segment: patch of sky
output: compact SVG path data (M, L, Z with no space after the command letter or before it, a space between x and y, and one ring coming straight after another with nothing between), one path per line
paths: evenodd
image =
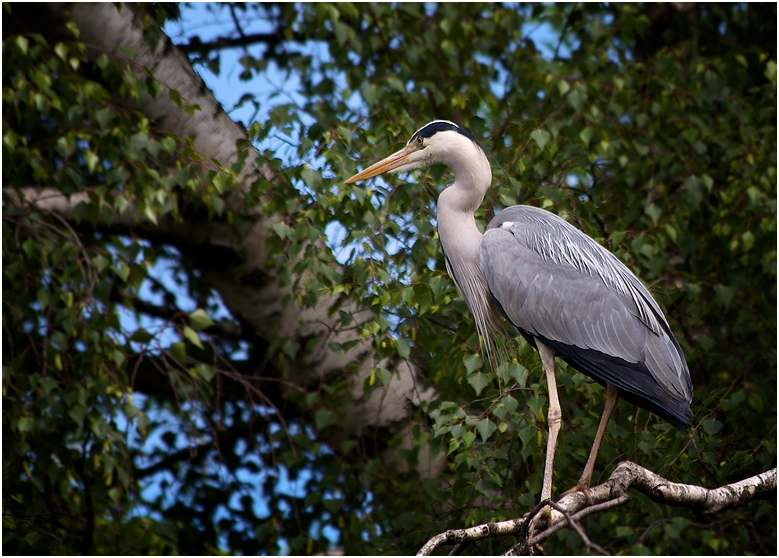
M347 245L343 244L348 235L348 231L340 221L332 221L325 226L325 234L328 244L333 250L334 255L339 264L344 265L351 260L357 249L356 243L350 243Z
M579 47L579 41L569 44L564 40L560 42L560 35L555 30L550 23L546 22L538 23L534 22L522 24L522 36L524 41L531 40L537 49L545 59L550 60L557 58L570 58L572 52Z
M226 520L231 529L251 534L256 526L240 518L246 502L251 502L252 514L262 522L277 512L288 518L295 510L282 498L276 511L269 508L269 495L264 495L260 489L272 478L273 494L299 499L305 496L308 483L313 480L321 480L321 475L306 469L298 470L293 477L283 464L269 469L260 459L257 454L268 454L270 450L269 439L283 427L272 421L267 427L267 436L259 436L253 440L254 448L250 450L245 440L237 440L234 450L243 463L233 473L214 456L197 466L209 475L204 481L211 484L215 481L233 492L227 506L216 507L212 522L217 525ZM157 408L146 396L134 394L136 405L155 415L156 426L142 443L135 466L140 470L153 466L170 453L210 445L212 438L201 408L184 403L186 414L180 418ZM194 507L196 487L187 486L184 481L189 465L182 461L182 466L176 475L168 471L161 471L140 480L141 498L135 505L130 516L146 516L163 519L155 507L164 509L180 503ZM274 413L266 408L237 403L227 405L221 420L226 428L232 427L237 414L246 423L252 414L271 420ZM323 536L334 545L341 533L330 525L322 527L320 523L312 528L311 536ZM128 431L128 445L138 440L133 426L120 413L115 418L117 427ZM303 432L297 424L290 424L288 433L293 437ZM219 546L224 549L229 548L226 534L219 534ZM283 538L279 543L282 549L288 549ZM306 435L313 438L313 433L306 431ZM329 452L325 447L320 452ZM278 448L278 442L271 443Z
M305 109L312 106L317 97L309 98L302 95L303 79L314 89L328 79L332 81L336 96L341 95L348 110L357 115L365 107L359 92L349 91L345 73L331 71L333 61L326 43L319 41L307 41L293 46L293 51L287 53L310 58L312 62L304 75L296 70L282 69L272 60L264 62L266 46L262 44L248 45L240 49L227 49L220 52L220 68L227 68L216 75L204 64L198 65L198 71L208 87L212 90L233 119L241 122L247 127L253 122L268 123L275 110L294 107L300 125L279 130L255 145L260 151L269 150L290 164L299 164L303 161L297 151L302 139L301 133L316 122L316 118ZM196 33L202 42L209 42L219 37L236 36L235 24L225 8L211 10L196 4L182 10L182 21L170 23L165 29L175 42L183 42ZM268 16L273 7L254 11L249 9L241 13L240 24L245 35L274 32L276 24ZM306 160L313 168L323 168L324 160ZM262 61L260 68L252 68L251 59ZM354 55L349 58L355 65L360 63L360 56Z
M243 49L222 49L219 53L219 74L214 74L206 63L199 64L196 69L208 87L215 93L232 118L245 124L258 120L267 120L268 111L281 103L275 97L297 105L305 100L298 92L300 85L299 80L289 72L281 72L272 60L264 72L251 71L246 53L262 61L265 45L248 45ZM196 35L204 44L220 37L234 36L236 32L234 22L225 6L219 7L195 4L181 8L181 21L168 22L164 30L174 43L183 43ZM274 30L274 25L269 18L257 18L241 17L243 33L268 33ZM255 79L247 80L246 71ZM255 99L250 107L247 99Z

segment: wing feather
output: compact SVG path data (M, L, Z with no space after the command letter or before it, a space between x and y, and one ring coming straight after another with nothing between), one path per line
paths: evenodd
M619 361L649 373L663 393L675 400L692 401L692 387L688 369L682 353L659 306L640 282L619 260L593 240L553 214L530 206L516 206L502 211L490 224L481 244L481 264L492 294L510 321L525 333L575 348L579 359L589 350ZM592 364L593 371L600 365ZM582 370L591 375L595 372Z

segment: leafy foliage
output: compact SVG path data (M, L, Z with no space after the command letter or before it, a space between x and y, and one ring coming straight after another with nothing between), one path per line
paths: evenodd
M81 200L73 209L73 222L39 210L31 204L5 203L3 210L3 345L4 503L6 533L11 533L4 543L5 552L63 553L118 552L143 553L171 549L170 534L155 521L132 514L138 497L128 440L149 434L150 418L139 408L129 387L135 362L160 341L142 327L128 331L119 313L119 302L130 307L153 267L168 251L120 233L136 219L182 221L178 200L182 192L194 192L208 201L215 189L200 182L191 165L204 165L186 142L160 131L146 118L113 105L112 95L134 98L162 92L153 79L139 80L133 70L107 54L88 62L76 28L70 25L71 39L53 44L40 35L11 35L4 40L3 182L18 188L40 186ZM172 316L176 331L202 350L203 346L184 316ZM198 329L209 325L203 309L189 315L190 325ZM4 189L5 200L19 200L23 192ZM193 382L182 369L184 384ZM197 369L201 376L209 380L203 367Z
M231 10L236 22L258 20L280 32L258 35L262 49L245 49L241 63L246 81L279 69L299 79L299 102L279 103L247 131L281 181L254 183L246 201L282 218L270 228L268 268L293 291L281 304L315 308L323 293L353 298L374 313L360 331L380 357L412 360L438 392L413 425L411 448L390 428L345 441L335 434L343 404L353 396L351 369L300 389L228 390L240 371L263 369L279 384L291 383L286 364L315 349L318 338L260 339L244 330L234 338L215 328L225 322L240 330L240 319L224 314L217 291L203 278L204 259L160 234L169 226L221 220L239 230L250 218L224 209L235 175L118 100L166 94L188 108L181 94L108 54L89 60L73 26L66 38L4 31L3 66L3 465L4 551L8 553L317 552L336 544L349 554L410 553L444 529L515 517L536 504L542 480L547 396L536 353L518 338L502 366L487 364L465 304L446 274L435 227L435 197L449 177L443 169L347 187L344 178L393 150L421 125L438 117L467 127L496 159L494 184L477 218L484 224L500 208L520 203L546 208L562 216L614 251L643 280L665 310L693 372L695 425L684 435L650 414L621 401L603 442L594 482L622 459L634 460L673 480L716 488L776 465L776 7L759 5L711 6L575 5L370 4L259 5L214 6L217 16ZM627 507L586 520L589 536L611 552L673 554L776 553L775 502L755 502L708 519L687 510L660 507L638 495ZM581 472L602 410L603 390L575 370L559 365L558 382L564 413L555 469L555 493L573 484ZM19 188L42 186L82 200L69 220L19 201ZM197 63L219 72L223 44L190 39L185 46ZM414 470L427 446L448 464L443 478L426 478ZM584 548L575 532L563 532L544 546L547 553L582 553ZM410 472L393 474L381 457L385 447L397 447ZM363 386L366 391L392 388L393 373L378 367ZM165 15L159 11L146 21L151 43ZM162 379L137 382L145 366L155 367ZM509 542L496 541L473 552L501 552ZM341 310L341 324L350 326L354 316ZM238 104L263 103L247 93Z

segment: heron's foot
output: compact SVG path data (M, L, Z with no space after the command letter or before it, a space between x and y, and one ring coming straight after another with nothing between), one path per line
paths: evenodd
M590 480L580 479L578 483L573 487L563 493L561 497L578 492L583 493L589 506L594 504L589 494Z
M539 521L543 520L543 524L548 524L548 521L551 516L551 506L545 506L542 510L537 513L531 520L530 525L528 531L527 540L532 539L535 534L535 530L537 525Z

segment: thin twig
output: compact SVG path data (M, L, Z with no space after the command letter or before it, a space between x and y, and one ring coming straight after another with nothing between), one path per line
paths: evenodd
M557 503L553 503L550 505L562 513L563 513L568 523L579 535L588 549L594 549L602 555L611 555L597 544L592 542L582 529L578 522L572 518L570 514L562 508Z

